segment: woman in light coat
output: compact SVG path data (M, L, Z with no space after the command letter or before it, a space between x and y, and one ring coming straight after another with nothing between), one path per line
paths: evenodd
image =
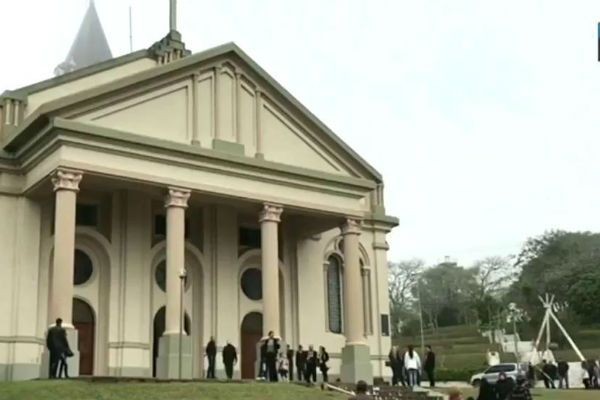
M417 386L419 381L419 375L421 368L421 361L419 356L411 344L404 356L404 366L406 370L407 374L408 385L411 387Z

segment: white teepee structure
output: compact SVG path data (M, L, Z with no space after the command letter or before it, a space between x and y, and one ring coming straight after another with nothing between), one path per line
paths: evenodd
M546 332L546 346L545 351L548 352L551 340L551 320L553 320L567 339L569 343L582 362L586 360L571 337L555 315L555 311L561 307L558 304L554 302L554 295L545 294L544 298L538 296L546 311L536 340L530 356L530 361L534 363L539 360L535 360L534 357L538 357L538 351L542 337Z

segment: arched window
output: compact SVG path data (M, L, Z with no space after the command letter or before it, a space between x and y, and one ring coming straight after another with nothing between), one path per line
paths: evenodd
M342 297L341 286L341 275L342 271L341 262L339 258L335 256L330 256L328 262L326 275L327 281L327 298L329 331L336 333L342 333L342 305L341 301Z

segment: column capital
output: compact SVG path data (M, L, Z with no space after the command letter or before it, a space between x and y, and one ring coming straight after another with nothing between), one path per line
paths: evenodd
M279 222L281 221L280 217L283 211L283 206L267 203L265 203L262 210L259 215L259 222L270 221L275 222Z
M342 235L349 235L351 234L360 235L362 223L361 220L351 218L347 218L345 223L341 226L341 231Z
M173 187L168 187L168 193L165 197L165 208L173 207L188 208L188 201L191 194L190 190L181 188Z
M81 171L68 169L64 168L57 168L51 175L51 179L53 186L53 191L66 190L78 192L79 190L79 184L82 178L83 174Z

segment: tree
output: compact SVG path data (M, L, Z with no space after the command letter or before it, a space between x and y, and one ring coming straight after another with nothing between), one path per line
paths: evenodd
M600 234L587 232L549 231L538 237L528 239L517 259L515 266L521 269L521 273L517 281L512 285L509 295L512 299L517 299L531 317L531 322L536 326L541 322L544 312L537 297L546 293L554 294L558 302L568 301L571 311L582 321L589 321L589 307L585 303L589 300L588 296L595 292L594 285L598 280L598 270L600 266Z
M390 306L390 311L392 324L395 334L399 333L400 324L405 320L409 318L414 311L412 308L412 303L413 299L411 291L416 283L417 279L423 268L424 264L423 260L417 259L413 259L389 264L389 286L388 286Z
M429 323L434 329L440 326L446 326L469 322L472 314L472 309L469 304L471 295L475 290L476 284L472 270L468 270L453 263L446 262L424 271L421 275L419 282L419 293L417 293L417 288L413 286L412 293L415 297L420 293L421 308Z
M516 277L516 269L512 263L510 257L492 256L476 261L469 270L472 271L475 281L474 290L471 298L472 306L477 314L480 323L485 324L489 324L496 323L498 313L502 311L503 306L501 300L502 292L507 290Z

